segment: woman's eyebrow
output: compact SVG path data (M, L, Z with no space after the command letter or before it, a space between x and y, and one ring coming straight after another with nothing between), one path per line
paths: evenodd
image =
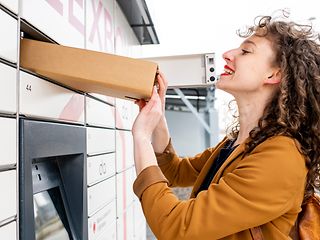
M247 40L244 41L243 44L251 44L255 46L256 48L256 44L252 41L247 39Z

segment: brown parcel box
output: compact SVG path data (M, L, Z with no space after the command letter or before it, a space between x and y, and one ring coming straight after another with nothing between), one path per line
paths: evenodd
M55 44L27 39L21 39L20 62L21 67L32 71L62 84L81 91L89 93L98 93L110 96L129 99L138 99L142 98L147 99L151 97L153 87L157 68L157 64L152 62L93 51L63 46Z

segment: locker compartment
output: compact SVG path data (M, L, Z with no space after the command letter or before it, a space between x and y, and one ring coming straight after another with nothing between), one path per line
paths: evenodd
M104 233L100 235L101 236L97 239L100 240L115 240L117 239L116 226L116 221L114 221L114 222L110 224Z
M114 107L94 99L87 96L86 101L87 124L94 126L102 126L112 128L116 127L115 126L115 109Z
M131 107L132 107L131 103L127 100L116 98L115 105L116 103L116 128L119 129L131 130L133 122L132 121L132 111Z
M111 239L112 233L112 229L110 229L110 225L114 227L114 233L116 229L115 220L116 222L116 203L114 199L113 201L91 217L89 218L88 222L88 226L89 240L104 239Z
M96 183L114 175L115 173L115 153L108 153L110 154L96 155L98 156L88 157L87 160L87 181L89 187L95 183Z
M31 116L64 121L84 123L84 96L67 89L60 86L47 81L28 73L20 71L20 113L27 116Z
M4 6L13 12L17 14L18 12L18 0L0 0L0 4Z
M0 206L0 221L2 221L17 214L16 206L17 202L16 195L17 188L16 187L16 173L15 169L10 171L6 171L0 172L0 191L3 193L7 193L1 195Z
M18 239L16 237L16 222L12 222L7 225L0 227L0 239L7 240L14 240Z
M87 154L89 155L100 154L98 153L114 152L115 150L115 130L99 128L88 127L87 130Z
M131 206L118 218L117 219L117 238L118 240L129 239L133 239L134 237L134 224L133 211L133 207Z
M16 113L16 83L16 68L14 68L5 64L1 63L0 64L0 79L2 87L2 91L0 95L0 112L7 113Z
M116 196L115 181L115 177L112 177L108 179L93 186L88 188L88 216L90 217L96 212L107 204L114 200Z
M1 38L0 39L0 57L14 63L18 62L17 61L17 49L18 47L17 42L19 38L18 33L17 24L17 20L12 17L2 10L0 8L0 20L1 24L0 33Z
M118 173L124 170L133 166L134 164L133 140L132 133L128 131L116 130L116 172Z
M24 0L20 2L20 11L21 18L25 20L32 25L53 39L60 44L75 47L84 48L84 26L85 0L73 0L46 1L28 0Z
M121 216L126 210L132 204L134 200L134 193L132 189L133 183L133 172L134 168L132 168L118 174L116 174L117 188L117 217L121 217Z
M0 140L1 151L0 160L0 166L2 165L15 164L16 162L16 150L17 146L16 135L16 121L15 119L5 118L0 118L0 133L1 131Z

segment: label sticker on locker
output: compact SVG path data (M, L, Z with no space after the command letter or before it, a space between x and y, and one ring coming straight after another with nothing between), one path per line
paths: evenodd
M16 81L16 68L14 68L5 64L1 63L0 64L0 81L2 86L1 90L0 99L0 112L9 113L16 113Z
M16 223L15 221L11 223L2 227L0 227L0 239L7 240L14 240L18 239L16 237Z
M114 53L114 24L113 20L114 20L113 12L114 6L113 7L114 1L112 0L106 0L102 1L98 0L91 0L86 2L86 37L87 35L86 47L91 50L110 53Z
M33 0L24 0L20 2L21 4L21 17L34 26L59 43L67 46L83 48L84 46L84 26L85 0L55 0L57 1L49 0L45 1Z
M84 122L84 96L62 87L25 72L20 71L20 112L25 115L58 120L65 121L79 122L82 123Z
M86 101L87 124L94 126L102 126L112 128L116 127L115 126L115 108L112 106L89 97L88 98L87 96Z
M117 188L117 215L119 218L133 202L134 200L134 194L132 189L133 183L133 173L132 169L135 169L133 168L132 168L118 174L116 174Z
M17 62L18 34L17 24L17 20L2 10L0 8L0 24L1 22L0 34L1 38L0 39L0 57L5 59L11 62L15 63Z
M115 223L116 219L116 204L114 199L112 202L111 202L106 206L98 212L88 219L88 224L89 240L94 240L98 239L103 234L105 239L110 233L108 231L110 225ZM115 225L114 228L116 227Z
M115 153L108 153L110 154L106 154L89 157L87 159L87 181L89 187L95 183L96 183L114 175L115 173Z
M17 214L16 207L17 202L16 193L16 171L14 170L10 170L12 171L8 171L0 172L0 189L1 193L5 193L6 194L1 194L0 215L0 221L4 220Z
M89 156L102 153L110 152L114 152L115 150L115 130L110 129L96 128L92 127L88 127L87 130L87 153Z
M116 130L116 172L120 172L124 170L125 169L132 167L134 164L133 142L133 140L132 134L130 131Z
M96 212L102 208L107 204L113 200L116 196L115 181L115 177L111 177L111 178L105 180L93 186L88 188L88 216L90 217Z
M15 119L5 118L0 118L0 133L1 131L0 140L1 151L0 160L0 165L6 165L15 164L16 162L16 150L17 146L16 135L16 121Z
M133 206L130 206L122 215L122 216L117 219L117 238L120 239L133 239L134 235L134 227L133 210Z
M0 0L0 4L1 4L13 12L17 14L18 12L18 0Z

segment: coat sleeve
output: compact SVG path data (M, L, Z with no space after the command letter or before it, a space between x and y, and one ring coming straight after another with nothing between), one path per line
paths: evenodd
M209 148L193 157L184 157L182 158L177 155L173 147L172 143L170 139L168 144L166 148L163 153L155 153L157 158L158 165L165 176L168 180L169 187L177 187L175 186L185 187L192 186L197 178L202 168L215 149L225 142L225 138L216 148Z
M148 223L157 238L161 240L166 239L218 239L268 222L279 217L292 208L297 196L303 194L306 174L305 160L292 141L284 139L281 144L276 140L267 140L261 144L249 155L241 160L236 169L222 177L217 184L211 184L208 190L200 192L197 197L184 201L178 200L164 180L153 180L147 184L149 175L153 175L154 172L162 172L156 166L145 169L144 174L140 174L134 184L134 190L141 202L144 213ZM144 182L143 186L139 183Z

